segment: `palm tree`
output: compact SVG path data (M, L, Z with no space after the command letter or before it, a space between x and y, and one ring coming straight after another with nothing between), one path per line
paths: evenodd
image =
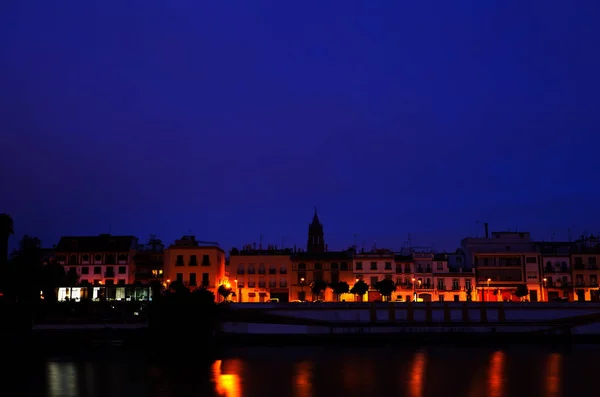
M12 217L10 215L2 213L0 216L0 273L7 271L8 255L8 245L9 237L14 234L14 226Z

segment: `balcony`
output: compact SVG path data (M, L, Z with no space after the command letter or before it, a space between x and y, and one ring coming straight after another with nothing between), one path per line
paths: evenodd
M446 289L445 285L438 285L437 288L440 291L445 291Z
M417 286L417 289L420 290L432 290L434 289L433 284L422 284L419 286Z

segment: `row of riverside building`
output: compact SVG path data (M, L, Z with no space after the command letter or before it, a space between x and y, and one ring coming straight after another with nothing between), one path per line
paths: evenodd
M529 301L567 300L572 301L600 301L599 283L600 242L596 236L583 236L573 242L534 242L528 232L493 232L489 236L486 223L484 237L462 239L460 248L451 253L436 253L404 249L400 252L384 249L374 249L369 252L352 247L343 251L329 251L324 239L323 227L316 212L309 226L307 249L296 249L247 245L240 249L232 248L227 259L226 252L215 242L198 241L194 236L184 236L167 247L159 239L153 238L141 245L136 237L107 235L62 237L51 255L69 271L79 273L81 285L125 287L159 281L165 286L177 280L191 289L205 287L215 292L220 284L230 285L235 291L231 299L237 302L264 302L275 298L282 302L313 299L310 287L315 280L323 280L329 284L344 281L351 287L359 280L366 282L372 289L362 299L372 301L382 298L373 288L377 281L387 278L394 281L397 287L391 299L407 301L417 298L424 301L517 301L515 293L519 286L527 285ZM59 298L80 299L79 288L61 288ZM320 298L329 301L334 300L333 291L328 288ZM360 299L351 294L344 294L341 298L346 301ZM117 293L112 296L119 300L125 293Z

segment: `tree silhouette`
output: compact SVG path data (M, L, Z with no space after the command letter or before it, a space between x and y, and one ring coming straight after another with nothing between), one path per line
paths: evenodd
M7 292L10 299L17 299L22 302L29 302L39 300L39 293L41 289L43 264L42 258L41 243L38 238L32 237L25 235L20 242L19 248L12 253L9 260L7 277L9 275L10 284L5 285L5 291Z
M327 287L327 283L325 281L321 280L315 280L310 286L311 291L313 295L313 301L316 295L317 299L319 298L321 294L325 291Z
M350 291L351 294L357 295L361 297L361 301L363 300L363 296L367 293L369 288L367 284L362 280L358 280L353 286Z
M200 287L202 288L195 289L191 294L192 300L194 303L205 304L214 304L215 302L215 296L213 292L205 288Z
M222 296L224 301L226 301L228 297L232 292L232 288L227 286L223 284L219 286L217 291L220 296Z
M383 297L384 297L389 301L391 297L392 293L396 291L396 286L393 280L385 278L385 279L378 281L375 286L375 289L379 291Z
M529 291L527 285L525 284L520 284L522 285L518 285L514 294L516 296L521 299L529 295Z
M10 279L8 275L9 271L8 266L8 244L10 236L14 234L14 227L13 220L8 214L2 213L4 214L0 214L0 292L4 292L5 287L7 286L6 283Z
M344 294L349 292L350 288L347 282L343 281L339 281L341 282L334 283L330 285L330 288L334 291L332 292L336 295L336 299L339 303L340 298L340 295Z

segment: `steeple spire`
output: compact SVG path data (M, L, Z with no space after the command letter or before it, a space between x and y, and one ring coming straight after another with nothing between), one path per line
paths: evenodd
M317 211L317 207L315 205L314 210L314 214L312 222L313 225L320 225L320 221L319 220Z
M324 238L323 227L319 220L316 205L314 209L314 214L312 222L309 224L308 233L307 252L324 252L325 250Z

